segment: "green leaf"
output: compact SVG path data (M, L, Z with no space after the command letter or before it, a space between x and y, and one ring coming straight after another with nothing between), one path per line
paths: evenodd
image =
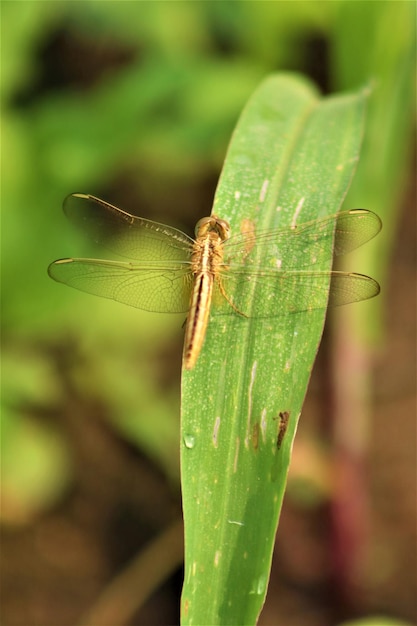
M293 439L323 328L325 308L270 318L248 319L238 315L212 315L202 351L194 369L182 373L182 481L185 528L185 579L182 600L182 624L255 624L264 602L269 578L274 540L285 487ZM364 93L321 99L313 87L303 79L288 75L275 75L262 83L245 108L233 136L215 198L214 213L229 222L234 234L248 227L256 231L288 227L337 213L344 198L358 158L365 100ZM331 268L331 236L322 258L318 258L314 268L324 272Z

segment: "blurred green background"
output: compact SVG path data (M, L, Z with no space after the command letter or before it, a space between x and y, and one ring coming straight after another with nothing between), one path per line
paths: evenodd
M149 314L56 285L46 275L47 264L60 257L90 254L87 242L67 223L61 209L63 197L74 191L91 193L136 214L192 231L198 218L208 214L230 136L244 103L261 80L272 71L296 71L308 75L326 93L368 86L371 92L363 154L346 208L361 206L379 213L385 227L364 267L355 268L380 280L384 292L374 307L371 337L377 356L371 450L370 543L364 578L354 596L342 595L330 563L325 492L332 478L320 451L326 444L322 412L329 402L320 376L314 377L302 422L311 419L294 453L294 483L309 489L292 488L281 519L271 590L260 624L331 625L349 617L377 612L415 621L415 570L410 546L415 544L415 386L414 377L415 283L414 148L415 2L348 2L336 0L332 2L67 2L1 2L2 184L2 410L1 417L2 541L1 592L4 624L30 626L75 624L109 582L144 545L180 515L179 458L179 392L183 317ZM182 573L179 569L132 619L131 624L176 624Z

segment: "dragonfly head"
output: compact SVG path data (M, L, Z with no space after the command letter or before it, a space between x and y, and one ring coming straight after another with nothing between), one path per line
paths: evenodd
M218 234L222 241L224 241L230 238L230 226L227 221L221 219L214 215L202 218L197 222L195 229L195 234L196 238L202 237L210 232L214 232Z

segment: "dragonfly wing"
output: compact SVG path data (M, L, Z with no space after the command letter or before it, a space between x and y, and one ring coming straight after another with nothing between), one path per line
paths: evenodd
M292 271L305 267L310 268L314 265L331 259L334 253L338 255L352 251L374 237L381 230L381 221L377 215L369 211L360 209L344 212L320 219L304 223L290 228L258 232L254 230L235 236L224 242L224 261L226 265L231 264L257 268L261 263L263 268L267 270L280 269L286 271Z
M329 301L329 306L338 306L358 302L372 298L376 296L380 293L380 286L378 282L372 278L358 273L332 272L331 277Z
M55 280L91 294L109 298L134 307L148 311L166 313L179 313L188 311L193 280L189 265L183 264L156 263L145 267L131 263L127 263L92 259L62 259L51 264L48 269L49 275Z
M376 296L379 292L379 284L371 278L359 274L339 272L316 272L302 271L286 272L278 271L270 271L222 273L218 287L218 293L223 296L223 303L216 308L221 313L234 310L248 317L262 318L277 317L292 313L317 309L323 309L328 306L336 306L364 300Z
M362 209L354 209L356 210L346 211L339 214L336 223L334 250L334 255L341 255L352 251L361 246L376 236L380 231L382 227L382 223L378 215L370 211Z
M144 262L153 261L185 261L189 259L192 250L193 240L177 229L132 215L110 204L91 195L77 193L68 196L64 201L64 211L68 218L80 229L84 231L97 243L115 252L119 255Z

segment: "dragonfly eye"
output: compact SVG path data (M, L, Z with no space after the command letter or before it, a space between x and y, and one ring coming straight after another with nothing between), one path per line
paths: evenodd
M217 232L220 237L223 241L230 237L230 227L227 221L221 219L213 215L208 217L201 218L197 223L195 229L195 234L196 238L206 235L208 231L213 231Z
M231 231L229 223L225 220L218 218L216 218L216 225L215 227L221 237L223 241L229 239L230 237Z
M213 222L214 221L212 217L205 217L200 219L197 223L195 227L195 235L196 237L200 236L208 231Z

